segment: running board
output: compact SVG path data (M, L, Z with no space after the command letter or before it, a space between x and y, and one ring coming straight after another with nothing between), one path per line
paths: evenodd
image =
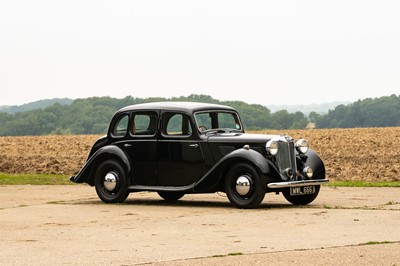
M317 179L313 180L305 180L299 181L281 182L276 182L267 184L267 188L273 188L271 189L280 188L298 187L309 186L320 185L326 183L330 182L329 181L328 179Z
M167 186L152 186L136 185L132 185L134 186L129 186L128 190L131 192L148 191L157 191L176 192L183 192L188 193L192 191L193 191L193 185L183 186L179 187Z

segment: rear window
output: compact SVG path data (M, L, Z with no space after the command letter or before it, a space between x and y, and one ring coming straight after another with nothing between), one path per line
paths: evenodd
M112 131L112 135L116 137L122 137L126 135L128 128L129 118L127 114L125 114L120 116L115 124L113 129Z

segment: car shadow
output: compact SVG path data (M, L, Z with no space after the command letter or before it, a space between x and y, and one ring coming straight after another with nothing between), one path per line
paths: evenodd
M174 201L169 201L162 199L145 199L129 198L122 203L114 204L117 205L148 206L157 207L163 206L168 207L179 207L186 208L184 207L197 208L229 208L238 209L232 204L227 200L226 202L218 200L214 201L210 200L204 200L198 199L194 200L192 199L188 200L182 199ZM279 209L300 208L304 208L304 206L295 206L289 203L285 204L286 203L266 202L262 202L257 209ZM84 202L80 202L79 204L96 204L113 205L111 204L103 203L100 199L94 199L92 200L88 200Z

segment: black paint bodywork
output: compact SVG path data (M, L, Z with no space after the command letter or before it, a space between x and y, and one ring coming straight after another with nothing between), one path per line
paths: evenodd
M87 183L94 187L95 172L100 163L111 158L117 160L124 168L129 179L129 191L166 191L188 193L210 193L224 190L224 181L226 173L233 165L243 162L249 163L255 167L259 173L266 192L277 192L283 189L267 187L269 183L288 181L280 169L275 159L267 153L265 146L268 141L277 137L293 141L290 137L273 135L251 134L246 134L239 119L239 129L233 130L220 130L201 132L196 126L195 113L208 110L232 112L239 116L236 110L228 106L200 103L170 102L163 102L134 105L123 108L116 112L111 121L107 135L100 138L95 142L85 164L77 174L71 177L71 181L77 183ZM152 121L154 133L145 135L132 135L128 131L123 135L114 135L113 131L116 124L123 114L130 118L135 112L152 112L158 121ZM189 120L190 135L181 136L177 135L169 136L163 133L162 126L162 120L165 113L176 113L185 114ZM296 172L301 173L305 166L312 166L314 170L314 175L312 179L325 179L325 167L319 155L310 149L306 155L300 156L294 147L293 152L296 156ZM306 179L303 175L297 174L292 181L300 181Z

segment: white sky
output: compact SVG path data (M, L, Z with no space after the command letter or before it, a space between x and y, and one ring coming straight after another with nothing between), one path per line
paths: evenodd
M272 104L305 104L355 100L400 94L400 1L375 0L295 1L250 1L216 0L208 1L170 0L115 1L86 0L70 1L39 0L31 1L0 1L0 105L17 105L33 101L58 97L83 98L94 96L107 96L122 98L129 95L142 98L153 97L178 97L193 94L204 94L220 100L237 100L265 105Z

